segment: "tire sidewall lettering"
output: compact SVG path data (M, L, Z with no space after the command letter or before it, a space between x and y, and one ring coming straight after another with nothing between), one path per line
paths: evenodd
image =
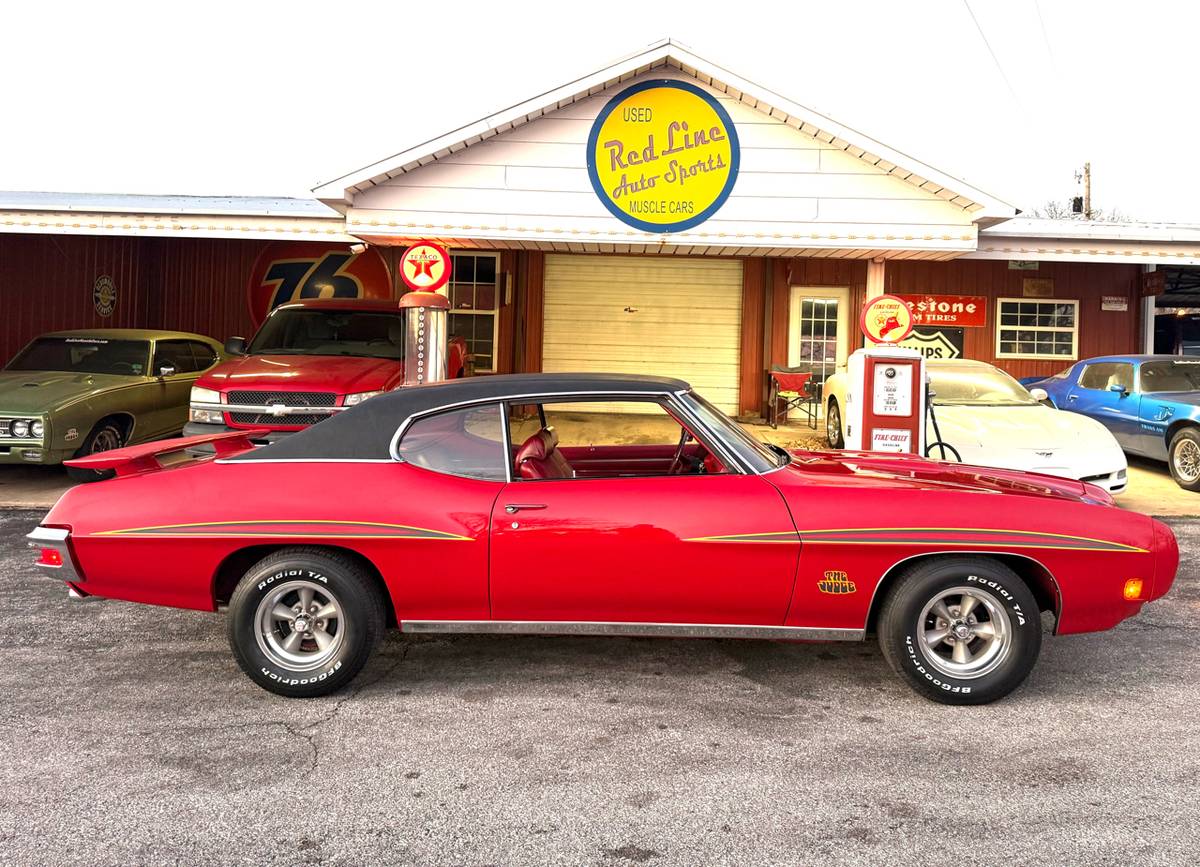
M330 580L323 574L314 570L306 569L289 568L280 570L260 581L257 585L258 591L263 591L277 581L303 579L315 580L328 585Z
M959 694L968 694L972 693L972 687L961 685L942 679L928 670L922 662L918 655L912 634L905 636L905 648L910 662L919 674L937 688L947 692Z
M321 682L334 675L342 666L342 660L337 660L327 669L314 676L303 678L298 678L289 674L281 674L264 666L260 666L261 673L266 677L282 685L293 686L301 686Z

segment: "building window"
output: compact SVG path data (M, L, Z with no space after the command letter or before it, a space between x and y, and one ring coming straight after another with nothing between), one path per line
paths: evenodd
M491 253L453 253L452 257L452 275L448 290L451 309L449 316L449 332L452 337L463 337L473 358L475 371L494 372L498 322L499 276L499 255Z
M1078 322L1078 300L1047 300L1000 298L997 302L996 358L1043 358L1060 360L1077 358Z

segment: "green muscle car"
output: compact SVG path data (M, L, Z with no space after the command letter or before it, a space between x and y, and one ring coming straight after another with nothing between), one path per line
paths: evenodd
M220 344L207 337L190 333L127 329L99 329L53 332L35 338L0 371L0 463L58 464L67 459L178 434L187 420L190 388L201 373L225 358ZM94 471L67 469L79 481L100 478Z

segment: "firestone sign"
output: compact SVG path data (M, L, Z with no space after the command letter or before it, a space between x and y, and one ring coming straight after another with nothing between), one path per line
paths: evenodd
M983 296L911 295L897 295L912 307L915 326L986 327L987 298Z
M693 84L673 80L646 81L623 90L603 107L593 124L587 146L587 162L591 184L603 204L615 217L635 228L651 232L683 231L706 221L719 209L735 186L740 160L738 134L728 113L713 96Z

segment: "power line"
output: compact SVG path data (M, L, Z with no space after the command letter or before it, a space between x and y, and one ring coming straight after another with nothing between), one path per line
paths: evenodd
M1037 16L1042 36L1052 68L1057 72L1057 63L1055 55L1050 43L1044 19L1040 5L1040 0L1034 0L1035 11Z
M1014 100L1019 102L1017 95L986 35L980 23L967 0L962 0L968 12L995 65L998 72Z

